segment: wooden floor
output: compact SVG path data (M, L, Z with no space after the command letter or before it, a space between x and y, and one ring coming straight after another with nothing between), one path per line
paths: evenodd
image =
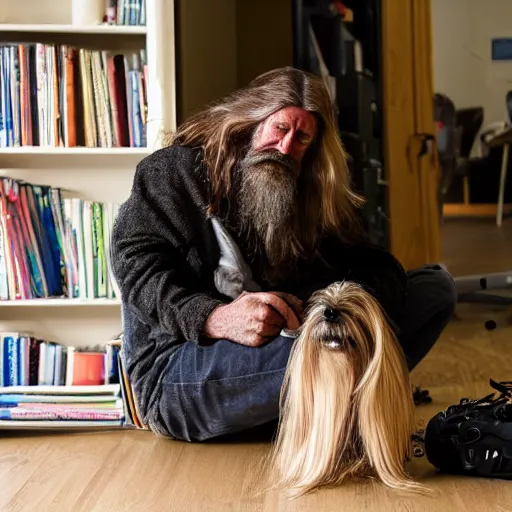
M449 268L452 274L456 276L485 272L500 272L512 270L512 217L507 217L501 227L497 227L494 219L482 219L466 220L448 219L444 221L442 228L442 251L443 261Z
M395 493L375 483L353 484L340 488L328 490L290 502L272 494L256 496L251 493L259 459L269 449L266 441L241 441L199 445L164 440L146 432L112 432L114 433L36 435L0 434L0 511L179 511L192 512L241 511L245 512L290 511L318 512L329 511L433 511L437 512L512 511L512 484L503 481L438 475L425 458L415 459L411 467L412 473L435 491L433 497L412 497ZM478 306L460 305L457 317L448 327L437 345L413 373L413 382L429 389L434 401L432 405L417 407L418 423L425 423L436 413L465 396L478 397L489 392L488 378L512 380L512 324L509 311ZM500 231L490 222L447 222L443 229L444 261L456 275L489 271L502 271L512 267L512 221L508 220ZM483 327L486 319L495 319L498 328L489 332Z

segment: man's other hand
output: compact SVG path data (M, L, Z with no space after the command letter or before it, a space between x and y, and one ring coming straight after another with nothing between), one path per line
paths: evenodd
M231 303L216 307L205 322L205 333L209 338L218 339L226 339L243 345L255 347L263 344L280 333L283 328L294 330L299 329L302 310L302 302L292 295L279 292L244 293Z

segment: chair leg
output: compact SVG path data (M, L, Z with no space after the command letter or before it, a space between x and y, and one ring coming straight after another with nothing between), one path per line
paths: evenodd
M458 299L458 303L470 303L483 304L504 306L508 306L512 305L512 297L509 297L496 295L480 293L467 293L459 295Z
M505 192L506 176L508 167L509 149L509 144L505 144L503 148L502 164L501 171L499 189L499 194L497 208L497 212L496 223L499 228L502 224L503 216L504 198Z

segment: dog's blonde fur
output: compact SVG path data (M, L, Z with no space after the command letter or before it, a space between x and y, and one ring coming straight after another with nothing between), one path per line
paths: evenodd
M293 498L322 486L339 484L348 476L375 476L391 488L418 489L422 488L407 475L404 465L411 452L411 435L414 431L414 407L410 382L404 355L379 303L360 286L350 282L336 283L312 296L301 333L292 350L283 385L281 399L280 423L276 440L269 462L275 471L272 477L275 487L286 491ZM326 308L338 316L335 320L327 321L325 315Z

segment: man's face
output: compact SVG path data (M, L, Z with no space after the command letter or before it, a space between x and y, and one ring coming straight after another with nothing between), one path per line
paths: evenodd
M298 236L297 231L297 217L300 209L298 193L299 178L301 174L303 157L315 138L317 127L317 121L314 115L298 107L287 107L270 116L258 126L254 134L250 147L238 166L238 186L235 186L238 223L251 236L266 255L270 270L276 274L288 271L293 259L294 245L294 235Z
M266 150L277 150L282 154L290 156L300 165L305 153L312 143L315 137L317 130L317 121L314 115L299 107L292 106L284 108L276 112L263 121L257 129L253 138L252 151L256 152Z

